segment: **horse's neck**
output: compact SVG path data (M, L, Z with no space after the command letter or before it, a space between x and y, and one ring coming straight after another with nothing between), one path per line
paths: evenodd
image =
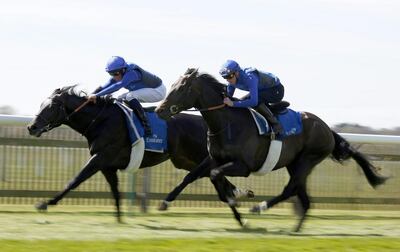
M69 119L65 124L67 125L82 135L86 133L91 125L97 122L94 121L98 121L102 118L98 118L100 112L103 106L104 105L98 105L88 104L76 112L72 112L86 100L82 99L78 99L77 102L75 99L68 107L68 114L71 115Z
M210 132L212 133L216 133L221 131L225 129L226 128L229 123L230 125L232 118L231 120L230 111L226 108L222 108L224 109L220 109L211 111L205 111L201 112L201 113L203 117L206 122Z

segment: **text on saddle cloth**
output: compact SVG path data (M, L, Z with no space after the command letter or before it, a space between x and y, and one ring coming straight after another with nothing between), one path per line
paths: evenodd
M145 138L145 151L161 152L165 152L167 149L167 125L165 121L159 118L155 112L146 112L147 117L151 126L152 134L151 136ZM127 128L128 128L130 139L132 144L136 144L144 135L144 129L140 121L132 110L124 104L117 101L116 103L121 109L124 113L126 117Z

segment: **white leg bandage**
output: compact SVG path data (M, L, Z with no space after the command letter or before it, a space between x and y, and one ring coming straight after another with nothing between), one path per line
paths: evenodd
M268 209L268 206L267 201L263 201L259 203L260 210L264 211Z
M241 198L247 196L247 190L244 190L239 188L235 188L233 191L233 193L236 199L237 198Z

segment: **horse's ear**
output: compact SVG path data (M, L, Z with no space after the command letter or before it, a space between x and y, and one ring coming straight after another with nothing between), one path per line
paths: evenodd
M198 72L198 68L188 68L185 73L184 75L189 75L189 77L190 77Z
M58 88L54 90L53 93L54 94L60 94L61 93L61 89L59 88Z
M64 97L62 93L54 95L52 99L56 101L63 101L64 99Z
M196 75L198 72L198 68L191 68L191 71L187 78L187 79L191 79L196 76Z

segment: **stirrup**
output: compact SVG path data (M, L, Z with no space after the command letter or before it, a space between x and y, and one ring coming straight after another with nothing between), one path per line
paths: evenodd
M270 135L270 139L273 140L277 139L276 138L276 133L272 130Z

